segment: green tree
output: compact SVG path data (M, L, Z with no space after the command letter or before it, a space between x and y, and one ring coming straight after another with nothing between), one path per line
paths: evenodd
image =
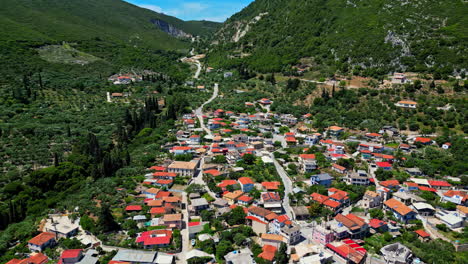
M289 261L289 256L287 253L287 247L286 243L281 243L281 244L278 250L275 255L275 262L278 264L287 264Z

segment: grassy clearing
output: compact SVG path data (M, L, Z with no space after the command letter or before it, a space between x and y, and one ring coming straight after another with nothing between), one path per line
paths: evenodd
M100 58L94 56L77 50L72 47L68 44L64 43L63 45L50 45L44 46L38 49L39 54L41 58L49 62L56 63L73 64L77 64L84 65L100 60Z

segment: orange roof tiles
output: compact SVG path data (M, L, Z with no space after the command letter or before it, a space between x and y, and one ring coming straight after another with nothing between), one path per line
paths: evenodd
M385 205L395 211L399 214L402 215L406 215L411 212L415 212L413 210L401 202L393 198L390 199L384 202Z
M53 239L55 239L55 234L50 232L43 232L41 233L30 240L29 239L28 243L40 246L44 245L44 244Z

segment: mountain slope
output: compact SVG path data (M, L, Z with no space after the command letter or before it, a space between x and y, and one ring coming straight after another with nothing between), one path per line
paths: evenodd
M329 73L340 71L344 73L353 72L368 75L384 74L393 70L431 71L438 70L446 74L451 74L453 70L467 69L468 11L467 3L461 0L414 0L410 1L380 0L257 0L243 10L230 18L216 36L218 44L210 55L209 60L215 64L225 66L234 66L247 63L252 68L259 71L280 71L287 65L294 65L300 58L312 57L316 65L326 66Z
M193 23L188 23L179 19L150 11L119 0L69 0L65 1L59 0L3 0L0 12L0 39L5 40L65 41L78 41L98 38L106 40L119 41L134 45L162 49L179 49L188 47L188 43L162 31L151 21L158 20L162 21L189 35L208 34L207 28Z

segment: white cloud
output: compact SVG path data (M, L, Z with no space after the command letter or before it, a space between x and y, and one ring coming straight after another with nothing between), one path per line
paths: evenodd
M143 4L138 6L140 6L140 7L148 9L159 13L163 13L163 11L161 7L155 5L151 5Z

